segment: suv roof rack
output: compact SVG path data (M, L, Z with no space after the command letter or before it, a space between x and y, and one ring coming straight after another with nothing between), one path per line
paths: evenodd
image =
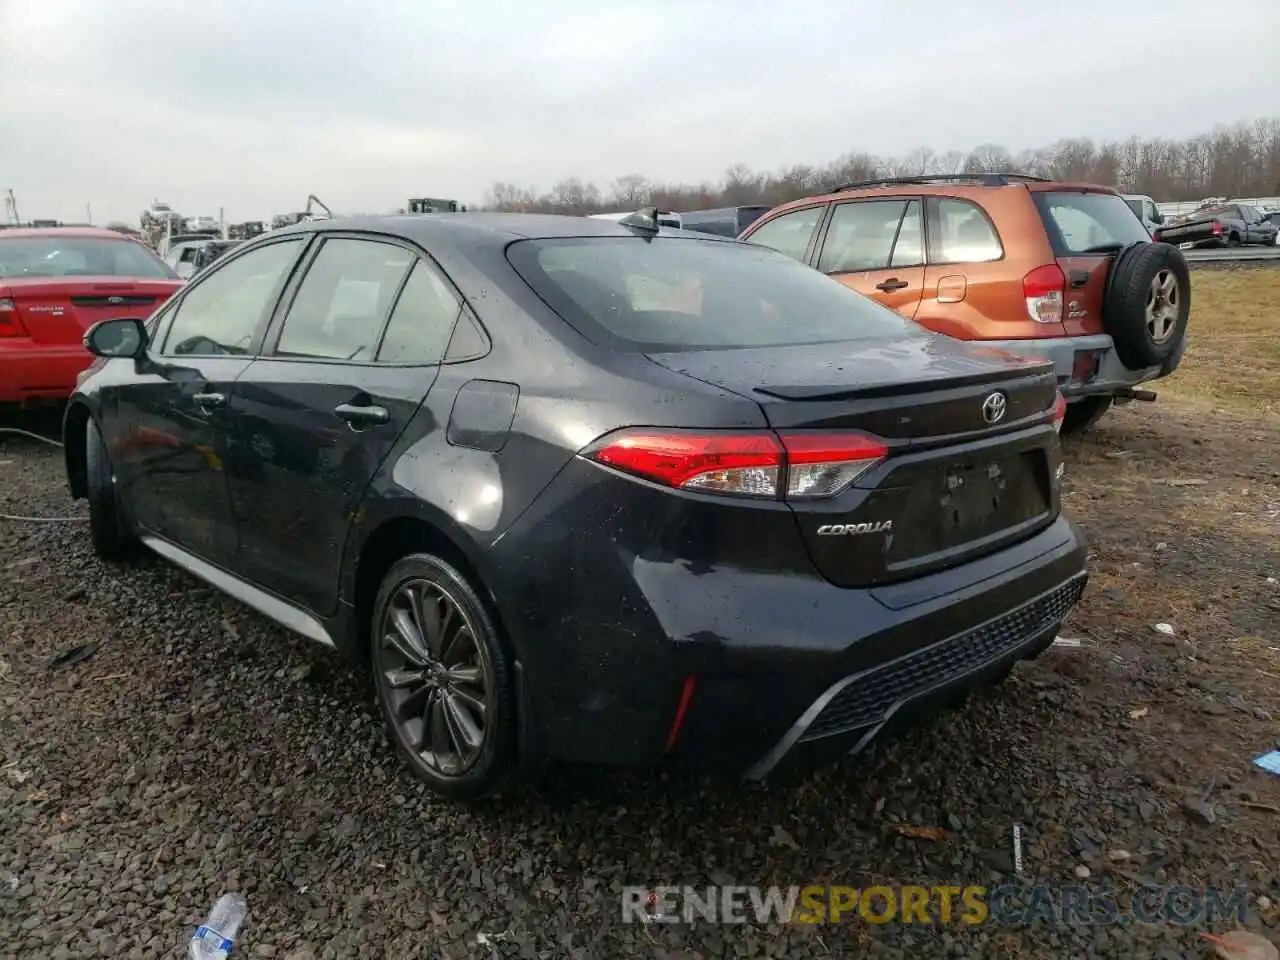
M933 174L894 178L882 178L846 184L837 187L831 192L835 193L858 189L900 185L921 185L955 183L969 183L987 186L1003 186L1024 182L1051 182L1048 178L1010 172L987 173Z

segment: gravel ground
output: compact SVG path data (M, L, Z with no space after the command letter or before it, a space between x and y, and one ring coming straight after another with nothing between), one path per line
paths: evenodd
M0 523L0 957L164 957L181 955L183 942L222 890L242 890L251 907L238 952L259 957L669 957L780 956L1181 958L1207 955L1193 928L1165 924L1121 927L863 924L811 926L622 924L619 894L622 884L994 884L1012 880L1011 825L1022 825L1026 876L1042 884L1131 887L1144 882L1249 887L1248 924L1280 940L1280 781L1253 768L1251 758L1280 743L1280 546L1280 429L1147 407L1115 412L1089 438L1068 445L1068 505L1094 542L1093 583L1065 635L1087 641L1079 650L1054 649L994 689L844 766L764 787L557 768L530 790L472 809L433 800L401 769L381 731L369 693L344 666L159 561L113 570L92 559L81 523ZM57 449L0 435L0 513L49 516L70 514ZM56 653L84 642L101 644L88 659L51 669ZM903 836L903 826L942 827L938 840Z

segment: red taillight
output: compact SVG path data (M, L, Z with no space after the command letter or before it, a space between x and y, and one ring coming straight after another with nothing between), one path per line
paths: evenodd
M1023 278L1024 299L1030 320L1041 323L1062 323L1064 314L1063 307L1066 283L1065 275L1057 264L1049 264L1033 270Z
M1067 407L1067 402L1064 396L1060 392L1057 393L1053 410L1053 423L1055 431L1060 433L1066 415Z
M16 305L12 299L0 298L0 338L24 337L28 335L17 314Z
M1220 235L1223 231L1223 227L1220 222L1214 221L1212 224L1212 232L1216 235Z
M753 432L629 429L605 436L582 452L583 457L666 486L700 492L774 499L814 499L836 495L889 453L881 441L855 433L783 434Z

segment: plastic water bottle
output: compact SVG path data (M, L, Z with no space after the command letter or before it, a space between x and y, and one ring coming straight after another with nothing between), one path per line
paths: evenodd
M238 893L228 893L221 896L213 907L204 923L197 928L189 943L189 960L225 960L231 953L235 936L247 912L246 900Z

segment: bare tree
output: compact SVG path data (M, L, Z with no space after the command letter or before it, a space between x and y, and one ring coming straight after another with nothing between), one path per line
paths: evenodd
M643 174L634 173L624 175L616 179L611 186L611 195L614 205L625 210L633 210L645 205L649 200L651 189L648 179Z
M634 209L650 202L675 211L747 204L775 204L830 191L844 184L892 176L915 176L925 173L952 175L968 172L1015 171L1059 179L1104 184L1166 200L1196 200L1211 196L1280 196L1280 118L1268 118L1215 130L1183 141L1131 138L1118 142L1096 142L1087 138L1067 138L1048 146L1021 150L1015 155L999 144L982 144L967 153L952 150L941 154L924 145L898 158L883 158L855 150L823 166L795 165L774 173L758 172L740 163L729 167L720 183L656 183L637 172L620 176L609 185L607 199L594 184L570 176L545 192L500 182L491 189L486 205L493 209L554 212L578 215L609 209Z

